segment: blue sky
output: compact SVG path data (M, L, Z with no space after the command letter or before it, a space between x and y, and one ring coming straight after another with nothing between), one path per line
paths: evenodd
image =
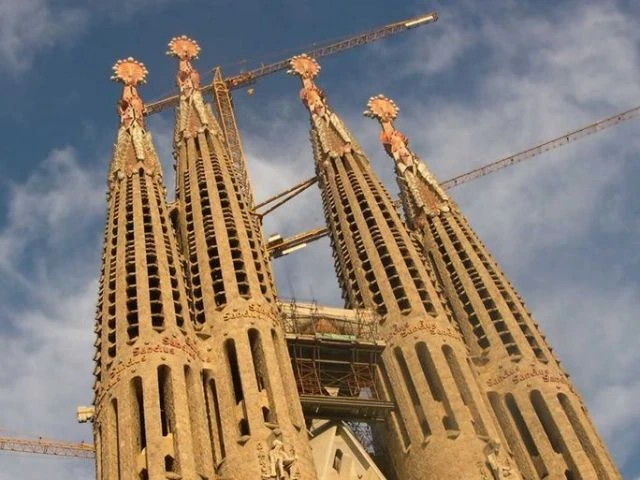
M630 0L393 2L379 0L306 2L290 0L267 2L223 0L0 0L0 252L0 434L29 434L69 440L91 440L90 426L75 424L75 406L91 403L93 322L105 205L105 180L117 124L115 104L121 90L108 80L114 60L131 55L147 64L150 83L141 89L142 98L151 101L174 89L175 61L164 55L169 38L184 33L198 40L203 49L198 65L202 73L221 63L229 73L295 53L313 42L339 37L437 8L439 23L321 61L323 69L318 81L361 143L390 190L396 192L390 161L377 142L378 124L361 116L369 96L382 93L394 99L402 110L397 126L408 134L413 148L442 180L606 116L638 105L640 98L640 6ZM638 312L640 308L640 196L636 187L640 179L638 122L632 121L452 191L473 225L526 300L582 394L626 479L640 479L640 361ZM306 112L298 100L299 81L282 73L260 81L253 96L238 91L235 101L258 200L313 175ZM280 295L335 304L341 303L326 239L275 263ZM92 479L92 462L0 453L0 480ZM266 220L266 233L292 234L322 223L318 191L311 190ZM163 161L169 194L173 189L171 162L172 113L167 112L149 121Z

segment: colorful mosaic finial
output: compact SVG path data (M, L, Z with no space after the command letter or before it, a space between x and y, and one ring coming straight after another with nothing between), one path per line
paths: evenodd
M141 84L146 83L146 78L148 74L148 70L143 63L138 61L131 57L118 60L113 67L114 74L110 78L114 81L122 83L127 86L135 86Z
M172 38L168 45L169 49L165 54L176 57L182 60L186 60L197 59L201 49L196 41L182 34L181 36Z
M366 117L377 119L381 122L390 122L396 119L398 115L399 108L394 101L381 94L380 95L374 96L370 98L367 104L368 109L363 112Z
M314 79L319 74L321 67L315 59L305 54L297 55L291 58L290 63L290 68L286 73L293 75L298 75L304 79Z

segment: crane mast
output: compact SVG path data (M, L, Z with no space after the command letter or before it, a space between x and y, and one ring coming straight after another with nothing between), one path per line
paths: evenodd
M213 94L213 105L220 123L228 147L235 173L245 197L248 207L252 207L254 203L252 190L249 177L247 170L245 157L235 116L230 90L227 83L222 76L222 72L219 66L214 71L213 85L214 89Z

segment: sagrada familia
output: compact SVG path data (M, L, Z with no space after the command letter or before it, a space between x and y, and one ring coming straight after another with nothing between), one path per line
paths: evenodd
M459 209L395 125L399 108L382 94L369 99L365 115L379 121L381 144L394 162L404 215L378 178L365 153L315 82L321 67L311 56L292 57L289 73L301 79L300 100L309 112L311 145L337 276L345 303L344 309L289 303L278 298L261 224L243 190L217 117L200 92L200 78L192 63L201 48L184 35L169 42L169 53L178 59L179 104L176 109L174 141L176 201L168 204L161 165L145 120L144 105L137 89L148 73L143 64L131 58L116 62L113 79L124 85L118 105L120 124L108 177L107 211L96 323L94 427L98 480L328 480L332 479L395 480L612 480L621 478L581 399L526 306Z

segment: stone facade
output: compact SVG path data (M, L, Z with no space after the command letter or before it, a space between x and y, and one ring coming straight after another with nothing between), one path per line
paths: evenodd
M292 58L290 73L301 76L303 87L300 96L311 115L311 137L322 200L334 254L337 273L347 305L351 308L369 308L380 314L382 335L387 345L382 357L386 375L398 409L388 417L387 439L398 479L485 479L492 475L487 459L487 447L498 440L498 433L469 364L467 350L442 293L395 209L388 194L373 171L361 148L339 118L328 105L324 94L314 82L320 67L313 59L304 55ZM509 469L512 462L505 450L496 453L496 463ZM519 478L514 467L512 478Z
M344 423L329 422L319 429L317 404L305 404L304 415L283 327L283 318L258 217L251 210L251 193L214 115L200 93L200 77L192 63L200 49L196 42L184 36L171 39L168 53L178 59L177 85L180 91L175 124L176 202L168 207L159 159L144 121L144 105L136 88L146 80L146 67L132 58L116 62L113 79L125 85L118 106L120 124L108 178L107 212L96 324L94 424L98 480L254 480L307 480L339 478L385 478ZM385 471L387 477L402 480L617 479L621 478L572 384L523 303L455 204L409 147L407 139L393 125L398 107L381 95L370 100L367 113L382 124L381 141L394 161L407 221L406 226L356 140L328 104L323 91L313 82L320 68L316 61L304 55L292 58L290 72L302 79L301 99L310 112L312 149L338 277L347 308L368 311L375 326L378 359L369 365L371 384L381 392L368 407L385 408L375 419L386 421L371 437L388 453L393 466ZM356 344L359 338L342 334L327 320L313 338L338 356L338 340ZM352 397L338 399L341 389L317 381L317 389L302 398L334 395L333 400L356 403L369 387L354 386ZM354 356L340 367L355 368Z
M116 79L126 84L119 105L121 121L109 176L108 208L96 324L95 414L94 423L98 479L108 479L213 478L214 472L207 432L202 427L201 419L205 417L205 402L201 384L202 358L198 350L189 309L181 258L170 224L161 169L151 138L144 125L141 100L135 86L143 81L147 71L143 65L131 59L116 63Z
M448 298L472 356L474 369L501 428L504 441L513 453L525 478L608 479L621 478L604 444L597 434L579 395L520 297L471 227L457 205L442 189L426 166L408 147L408 139L392 125L399 111L394 102L381 95L370 99L365 115L377 118L382 126L381 141L394 162L403 205L408 225L418 236Z

